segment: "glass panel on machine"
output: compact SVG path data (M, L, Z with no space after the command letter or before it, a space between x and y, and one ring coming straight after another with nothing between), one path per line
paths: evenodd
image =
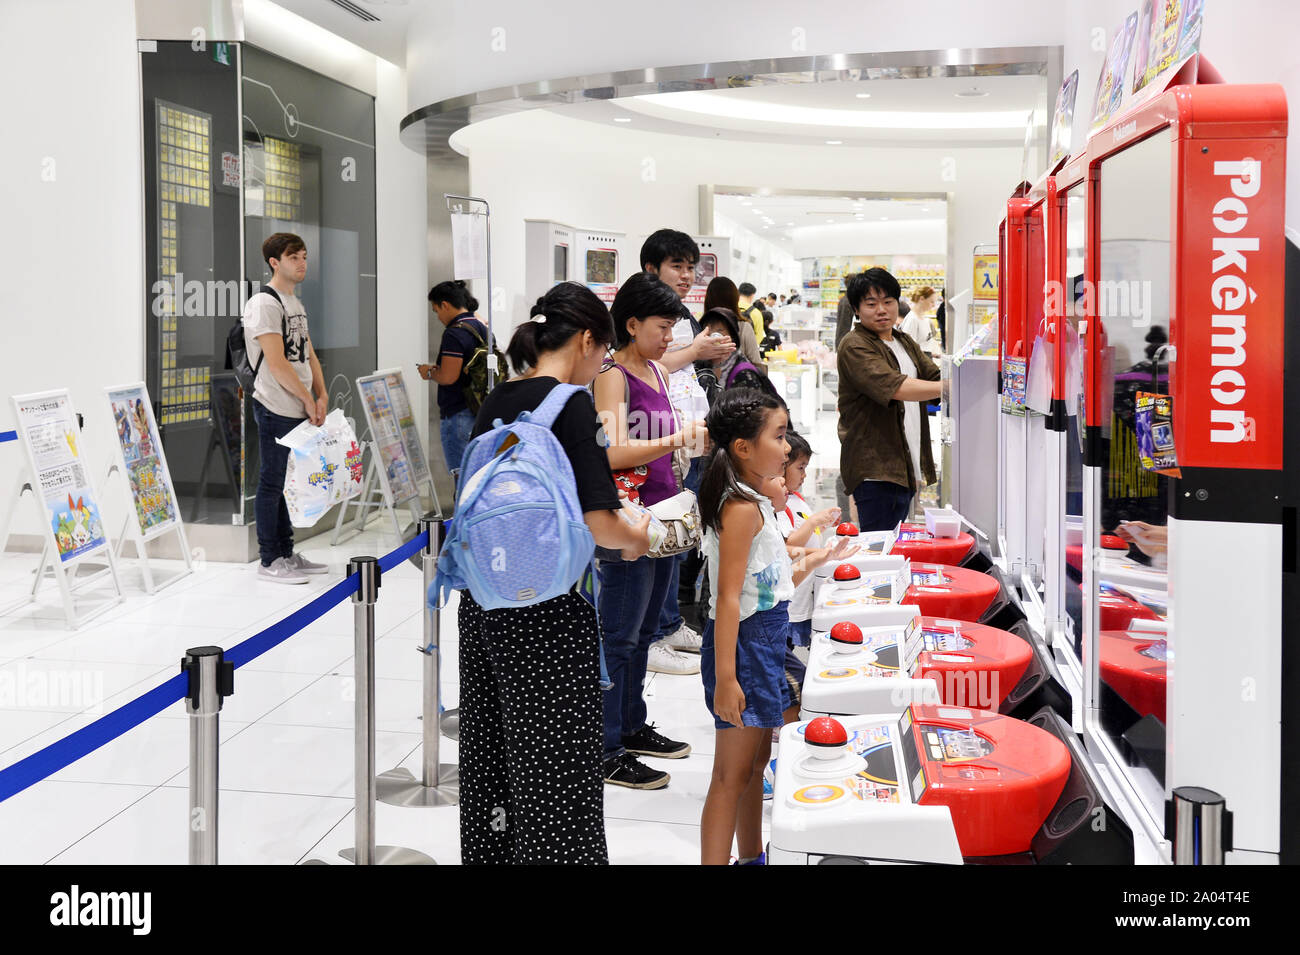
M1139 453L1138 401L1143 394L1170 394L1166 350L1170 327L1171 133L1167 129L1106 160L1101 166L1098 277L1096 293L1098 393L1101 401L1100 518L1101 547L1095 577L1099 600L1101 723L1131 765L1140 791L1148 794L1154 812L1163 800L1166 661L1173 653L1173 635L1166 622L1166 576L1167 478L1143 466Z
M1083 394L1084 340L1086 328L1082 298L1083 289L1086 227L1085 184L1080 183L1064 193L1064 222L1066 237L1065 264L1065 287L1063 296L1065 365L1066 436L1064 502L1066 516L1065 533L1065 605L1070 636L1076 655L1082 660L1081 645L1083 630L1082 598L1083 526Z

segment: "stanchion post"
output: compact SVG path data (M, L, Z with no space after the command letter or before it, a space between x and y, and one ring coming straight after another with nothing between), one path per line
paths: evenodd
M204 646L188 649L181 665L182 671L188 675L187 709L190 732L189 779L190 800L188 856L190 865L216 865L218 860L219 738L219 714L225 697L233 693L233 663L224 662L222 647Z
M353 557L348 564L348 575L358 574L360 578L358 589L352 596L354 608L355 750L355 810L354 847L356 865L369 865L374 862L375 844L375 719L374 684L375 606L381 581L381 570L374 557Z

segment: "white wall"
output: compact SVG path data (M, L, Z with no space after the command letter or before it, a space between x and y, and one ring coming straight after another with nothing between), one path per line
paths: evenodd
M795 253L799 259L833 256L911 254L930 254L945 255L947 251L947 232L945 219L930 220L869 221L800 227L793 230ZM996 239L996 224L992 235Z
M732 244L733 256L728 268L723 269L723 274L731 278L738 284L748 281L756 286L761 296L773 290L779 294L785 288L798 285L801 277L800 265L797 259L784 249L724 215L714 212L713 233L730 238ZM751 255L755 261L750 263Z
M955 258L949 288L950 297L970 286L969 250L977 243L994 241L1006 197L1020 170L1020 148L917 149L872 149L765 144L760 150L747 142L705 142L695 137L660 135L593 124L547 111L535 111L491 119L458 132L455 143L469 154L472 190L492 202L493 280L502 292L514 323L526 317L524 278L524 219L551 219L580 227L596 227L643 235L663 226L698 232L698 185L711 183L812 189L951 192Z
M88 422L83 447L99 482L112 450L113 431L102 393L105 386L143 378L145 312L141 108L132 3L54 0L39 3L6 1L0 9L0 89L5 90L5 141L0 153L0 182L4 183L4 226L0 238L0 431L15 427L9 395L67 387ZM7 503L24 458L20 444L0 444L0 502ZM25 503L12 529L22 534L41 532L30 504Z

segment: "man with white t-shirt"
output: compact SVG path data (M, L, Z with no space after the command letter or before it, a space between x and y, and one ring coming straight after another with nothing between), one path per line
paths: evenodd
M249 364L256 370L253 394L253 410L259 433L260 469L255 507L256 525L261 561L257 574L261 579L286 584L306 584L308 575L328 573L327 565L312 562L293 551L293 530L283 492L289 449L276 442L306 420L320 426L327 412L327 392L322 369L311 341L305 309L294 293L306 276L307 253L303 239L291 233L275 233L265 240L261 251L273 274L266 291L260 290L247 301L242 321Z
M850 278L845 295L859 322L837 347L839 434L841 445L841 478L854 499L861 530L889 530L908 517L916 490L937 480L930 445L928 421L923 404L941 397L940 370L911 337L896 327L900 287L895 277L883 268L872 268Z

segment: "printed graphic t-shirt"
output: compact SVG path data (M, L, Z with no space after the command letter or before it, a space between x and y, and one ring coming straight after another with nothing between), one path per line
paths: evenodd
M305 309L297 296L280 293L284 308L271 294L260 292L249 298L244 310L243 321L248 359L251 366L257 367L263 353L257 337L270 333L279 336L283 328L286 332L285 355L306 390L310 393L312 383L311 346ZM306 419L307 413L303 403L277 380L266 363L262 362L255 380L253 397L271 412L289 418Z
M770 500L742 482L737 482L742 491L757 503L763 518L763 524L750 546L746 571L739 598L739 619L743 621L756 612L767 611L781 602L791 600L795 591L792 579L792 566ZM703 541L703 552L707 562L710 587L709 618L716 620L716 599L719 591L718 576L720 542L718 533L711 528L706 528Z

